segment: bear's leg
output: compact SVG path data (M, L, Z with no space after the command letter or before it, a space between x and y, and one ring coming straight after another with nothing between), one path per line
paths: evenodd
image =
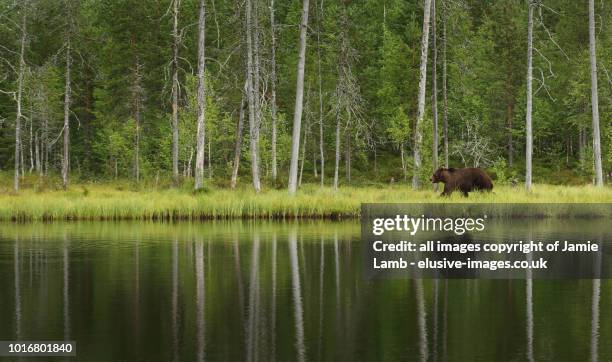
M445 184L444 189L441 195L441 196L446 197L451 196L449 195L453 192L452 191L451 187L447 184Z

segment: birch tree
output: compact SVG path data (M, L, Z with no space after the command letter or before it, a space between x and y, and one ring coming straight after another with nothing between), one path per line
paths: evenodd
M257 114L258 107L255 103L260 101L255 95L254 72L254 66L253 62L254 56L254 40L255 38L253 33L257 31L253 25L253 9L252 0L246 0L246 26L247 48L247 99L249 110L250 144L251 167L252 173L252 180L255 191L260 193L261 189L259 170L258 150L259 128L259 120Z
M433 172L438 169L438 148L439 144L438 133L438 117L437 94L437 62L436 19L436 0L432 0L431 20L432 26L431 25L432 33L432 103L433 125L432 159ZM434 184L434 189L437 189L437 184Z
M421 47L420 75L418 95L418 102L417 117L415 126L414 145L414 167L412 185L414 190L418 189L420 184L418 174L421 167L421 159L420 150L423 136L421 126L424 117L425 107L426 80L427 70L428 43L429 37L429 26L431 6L431 0L425 0L424 5L424 12Z
M205 0L200 0L200 4L198 30L198 81L197 100L198 104L197 123L196 167L195 174L195 189L197 190L203 187L204 167L205 126L206 97L205 92L205 14L206 16Z
M172 126L172 169L173 181L175 185L178 185L179 179L179 130L178 107L179 90L178 67L179 50L180 36L178 28L178 20L180 0L173 0L172 4L173 26L172 35L173 39L172 50L172 85L171 89L172 109L172 116L171 120Z
M309 0L303 0L302 14L300 30L300 44L297 71L296 92L296 97L294 113L292 144L288 189L290 194L295 194L297 187L297 181L298 163L300 140L301 126L301 122L303 107L304 77L306 53L307 30L308 20Z
M321 63L321 46L320 42L321 24L321 18L323 10L323 0L321 0L321 10L318 6L318 3L314 4L317 11L317 60L318 82L319 108L319 135L320 169L321 181L320 179L321 186L324 186L325 170L324 144L323 117L323 101L322 86Z
M442 82L443 104L443 133L444 155L444 163L446 168L450 167L449 166L449 154L448 131L448 110L447 87L447 38L446 31L447 5L448 7L447 0L443 0L442 19L442 39L443 43L442 52L443 61L442 70Z
M14 190L19 192L20 182L20 174L21 142L21 130L22 106L23 84L25 68L26 67L25 60L25 50L27 34L27 1L24 1L22 5L21 37L20 42L17 90L16 99L17 105L15 125L15 159L14 182Z
M66 53L65 66L64 114L63 139L62 176L63 187L65 191L68 187L69 181L70 153L70 125L69 120L70 116L71 96L71 65L72 61L71 54L72 49L71 49L72 21L72 12L70 8L70 2L67 2L67 21L68 21L65 38Z
M596 47L595 28L594 0L589 0L589 39L590 61L591 89L592 124L593 126L593 152L595 171L595 182L598 187L603 187L603 176L601 154L601 145L599 119L598 93Z
M233 190L236 186L238 174L240 163L243 132L244 117L245 95L243 94L240 105L239 113L239 117L236 130L236 136L234 153L234 157L231 181L231 187ZM245 94L246 92L247 85L245 82Z
M532 151L533 147L532 124L532 100L533 94L532 90L533 74L532 76L533 68L533 15L535 4L534 0L529 0L528 7L528 36L527 59L527 84L526 107L526 167L525 186L527 191L531 191L532 183Z
M270 0L270 5L271 48L271 102L270 106L271 114L271 140L272 144L271 153L271 169L273 182L276 182L277 176L277 115L276 92L276 85L277 81L276 70L276 29L274 7L274 0Z

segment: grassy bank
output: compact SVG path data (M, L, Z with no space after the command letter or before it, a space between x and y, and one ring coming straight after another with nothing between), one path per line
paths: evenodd
M344 218L359 217L360 203L371 202L424 202L535 203L573 203L612 202L612 188L597 189L591 186L565 186L535 185L532 193L528 194L521 187L497 186L492 194L472 193L468 199L456 194L449 198L443 198L429 189L425 191L412 191L410 187L402 185L358 188L344 187L336 191L307 184L293 197L289 196L286 190L266 190L256 195L248 186L236 190L222 189L212 189L195 194L189 189L167 189L163 190L147 189L135 190L116 185L84 184L72 185L68 191L25 189L18 193L4 192L0 195L0 220L28 221L33 220L140 220L251 218Z

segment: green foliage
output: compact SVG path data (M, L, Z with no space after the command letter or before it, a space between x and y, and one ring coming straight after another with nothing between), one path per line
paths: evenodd
M141 121L139 131L141 181L167 185L171 168L171 91L172 20L167 3L150 0L108 0L79 2L29 2L24 89L24 164L30 164L29 145L47 143L49 174L57 173L61 165L65 59L66 3L73 7L70 137L72 174L86 180L134 177L136 103ZM307 138L304 182L314 182L314 165L319 160L319 115L323 118L323 143L328 181L333 172L336 116L341 119L342 162L346 140L350 139L355 184L401 177L398 147L404 146L408 171L412 170L413 135L416 118L423 8L421 3L398 0L320 1L311 2L305 81L303 128ZM437 26L440 136L442 132L442 46L446 42L450 164L491 167L502 181L524 174L527 4L516 0L485 1L438 1ZM574 184L592 181L592 149L578 147L578 134L586 134L587 145L592 144L592 128L587 6L579 1L557 0L537 9L534 33L534 171L537 181L557 182L560 178ZM225 0L216 2L206 15L206 171L211 170L216 183L227 184L233 160L237 121L245 77L244 6ZM288 170L294 107L301 2L275 2L278 139L277 152L280 180ZM181 173L194 174L197 114L196 82L198 1L187 0L180 3L179 26L182 35L178 63ZM19 39L20 6L7 6L0 24L0 142L0 169L7 170L14 166L16 91ZM609 76L612 69L612 10L596 5L600 117L604 171L612 169L612 89ZM258 1L262 120L260 147L262 175L269 176L271 160L271 34L268 5ZM428 117L423 123L422 166L418 176L426 182L431 172L432 124ZM244 126L240 174L245 180L249 172L248 114ZM428 64L426 110L431 111L432 67L430 55ZM509 157L510 145L514 150L512 166ZM446 38L442 36L443 21L446 26ZM320 111L319 95L324 100Z

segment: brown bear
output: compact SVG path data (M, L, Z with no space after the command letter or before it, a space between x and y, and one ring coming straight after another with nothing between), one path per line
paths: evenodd
M440 168L432 175L431 179L432 183L436 183L441 182L445 184L442 194L444 196L450 195L453 191L457 190L467 197L469 192L476 190L491 191L493 187L492 179L490 177L486 172L479 168L463 168L459 169L451 168Z

